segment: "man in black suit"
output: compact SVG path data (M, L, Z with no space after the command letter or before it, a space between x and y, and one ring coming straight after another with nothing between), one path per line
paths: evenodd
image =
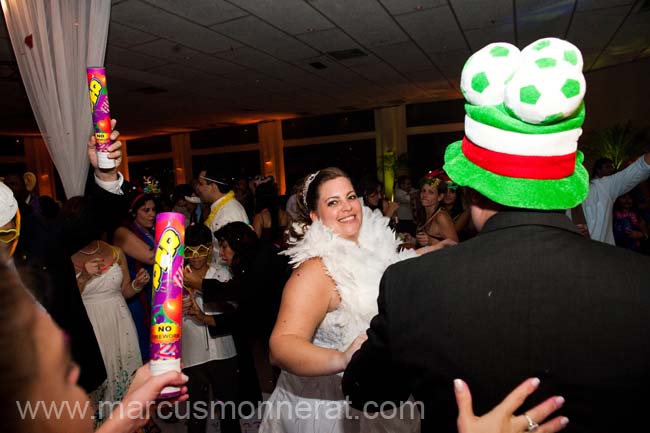
M567 431L591 433L641 431L649 429L643 415L650 402L650 261L647 257L584 238L561 212L582 202L588 190L588 176L576 143L562 141L579 136L584 113L582 104L570 117L548 126L538 126L510 116L501 106L479 106L468 97L465 139L447 147L444 168L453 181L468 188L473 221L480 232L476 238L451 248L395 264L387 269L380 284L379 313L372 321L366 342L347 365L342 388L355 407L375 408L383 402L403 402L411 395L424 404L422 432L456 432L456 410L452 380L462 377L471 387L476 413L485 413L527 376L541 379L540 390L523 407L524 411L553 394L567 399L561 413L570 419ZM535 419L529 423L521 414L521 424L533 432ZM538 155L530 155L534 146Z

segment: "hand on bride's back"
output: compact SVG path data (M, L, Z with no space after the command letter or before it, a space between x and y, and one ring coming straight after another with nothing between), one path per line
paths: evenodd
M344 353L345 357L345 365L347 366L355 352L360 349L361 345L366 341L368 337L365 331L357 337L355 339L346 350Z

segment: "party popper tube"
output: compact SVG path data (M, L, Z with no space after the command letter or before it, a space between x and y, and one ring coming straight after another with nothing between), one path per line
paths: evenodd
M185 218L183 214L171 212L157 214L155 230L156 247L152 283L152 312L151 316L152 326L150 336L150 367L153 375L158 375L170 371L181 371L181 344L182 310L183 268ZM164 399L178 396L181 390L177 387L165 387L158 398Z
M96 147L98 163L99 168L107 169L114 168L115 164L114 160L108 158L109 153L108 149L112 142L110 138L112 132L109 103L107 92L107 86L105 68L101 67L87 67L87 77L91 107L93 124L93 129L96 142Z

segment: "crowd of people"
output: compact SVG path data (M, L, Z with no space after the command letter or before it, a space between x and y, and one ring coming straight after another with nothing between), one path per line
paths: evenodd
M641 414L648 401L644 388L650 384L650 300L647 281L650 152L616 172L610 159L597 160L590 180L575 141L562 142L576 135L584 119L584 104L546 124L523 121L510 110L483 105L468 95L466 138L447 147L444 166L422 174L417 183L407 174L398 175L393 200L385 197L382 183L373 178L354 179L338 168L328 166L304 175L287 197L280 197L273 177L233 177L204 166L193 180L168 192L126 181L117 169L122 161L119 132L113 131L110 157L116 161L116 169L98 169L94 137L87 143L91 170L85 196L69 198L61 207L33 193L29 176L7 174L0 186L0 293L1 335L7 349L2 356L2 416L11 431L89 432L94 426L101 432L159 431L150 411L164 386L181 386L180 396L168 403L185 408L171 418L184 421L188 432L205 433L208 419L219 418L220 432L241 432L241 420L260 415L260 433L373 432L555 432L569 426L576 431L607 432L643 429L630 414ZM185 215L182 324L182 371L152 377L149 360L156 215L167 210ZM55 417L44 411L25 417L20 405L39 401L55 404L75 402L93 409ZM205 411L214 402L231 402L238 410Z

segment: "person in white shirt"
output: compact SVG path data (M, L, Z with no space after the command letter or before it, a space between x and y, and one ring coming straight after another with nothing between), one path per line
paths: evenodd
M196 189L198 195L202 202L210 206L210 212L204 223L210 230L212 234L227 223L236 221L240 221L248 224L249 222L245 209L235 198L235 194L227 180L208 169L200 172ZM215 278L222 282L230 280L230 273L227 266L220 261L218 253L218 243L214 238L214 250L210 267L206 278Z
M614 168L611 160L605 159L598 160L595 165L589 187L589 193L582 206L591 239L615 245L613 230L613 204L618 197L631 190L650 176L650 153L647 153L619 172L614 174Z
M220 260L218 242L214 237L214 233L223 226L231 222L240 221L248 224L249 222L245 209L235 197L235 193L232 189L227 179L209 169L200 171L196 191L202 202L210 206L210 212L204 223L209 228L213 238L213 248L212 257L209 268L205 274L205 278L210 278L225 282L231 279L231 274L227 265ZM214 338L207 335L207 330L203 330L206 334L206 338L210 346L209 355L210 365L214 377L222 379L220 398L225 401L237 401L237 387L232 380L237 374L236 349L232 335L228 334ZM222 414L221 428L224 433L235 432L239 431L239 421L231 414ZM206 314L221 314L217 311L202 311ZM194 424L188 425L192 431ZM200 428L204 428L204 424L200 423Z

